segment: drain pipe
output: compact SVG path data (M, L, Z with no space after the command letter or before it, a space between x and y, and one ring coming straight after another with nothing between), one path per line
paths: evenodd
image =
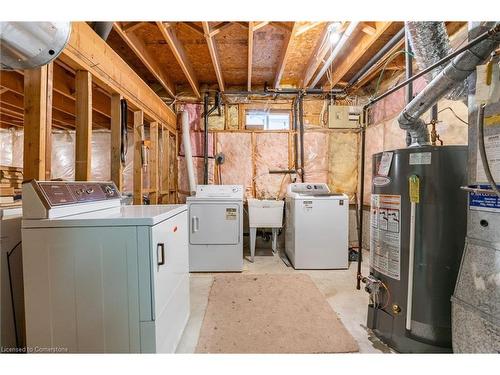
M190 195L194 195L196 191L196 182L194 172L194 167L193 163L191 142L190 135L189 115L187 111L184 110L181 114L182 126L182 137L187 170Z
M409 131L411 139L410 147L417 147L429 144L429 135L426 124L420 117L436 103L440 99L454 88L459 85L474 71L477 66L489 57L490 53L496 49L500 42L500 25L496 23L493 31L490 36L457 56L405 107L398 119L399 124L402 129Z

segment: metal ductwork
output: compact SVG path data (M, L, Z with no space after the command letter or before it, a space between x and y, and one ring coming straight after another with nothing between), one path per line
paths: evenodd
M446 27L444 22L414 21L406 21L405 26L415 60L419 69L423 70L437 62L451 53L452 49ZM452 100L456 100L463 96L466 92L466 81L463 81L461 85L456 86L453 90L448 93L447 97ZM429 82L440 73L445 66L444 65L425 76L427 82Z
M113 27L113 22L93 22L92 28L102 39L106 41Z
M56 59L68 43L71 32L71 22L0 22L0 68L8 70L25 69L30 69L45 65Z
M500 42L500 31L498 23L490 23L492 27L497 27L491 36L458 55L405 107L398 119L400 127L410 133L411 139L410 147L420 146L429 144L429 136L426 125L420 117L451 90L459 85L475 70L476 66L480 64L496 49Z

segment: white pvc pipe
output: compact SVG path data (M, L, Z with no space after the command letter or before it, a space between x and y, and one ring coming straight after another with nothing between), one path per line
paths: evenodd
M406 320L406 329L411 331L412 308L413 286L414 257L415 243L415 229L416 219L415 221L416 203L411 201L410 226L409 251L408 274L408 284L407 297Z
M190 135L189 116L187 111L183 111L181 114L182 126L182 135L186 164L188 176L189 188L190 194L193 195L196 191L196 182L194 172L194 168L192 156L192 152Z

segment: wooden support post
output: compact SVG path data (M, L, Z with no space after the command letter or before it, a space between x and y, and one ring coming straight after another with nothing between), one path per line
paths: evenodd
M144 112L141 110L134 112L134 122L133 120L134 128L134 149L133 172L133 203L137 205L142 205L143 201L142 194L143 178L142 155L141 151L144 138L143 133L144 135Z
M116 185L120 193L123 189L123 168L121 160L121 100L122 98L120 94L113 94L111 97L111 156L110 160L111 174L111 179Z
M162 179L161 183L162 195L162 203L170 203L170 184L169 180L170 170L169 153L170 155L169 142L169 130L166 128L162 128L163 159L162 162Z
M75 160L75 181L88 181L91 177L91 147L92 125L92 75L87 71L80 70L76 72L75 82L76 94L76 117L75 121L76 137Z
M150 125L150 139L151 143L150 158L150 162L149 160L151 174L150 175L150 186L151 192L150 196L151 204L158 204L159 192L159 179L158 168L159 164L158 155L158 140L159 142L158 133L158 123L153 121Z
M24 145L23 176L24 180L36 179L39 180L44 180L46 175L45 171L47 130L47 105L49 70L48 65L34 69L26 70L24 80Z
M52 118L53 96L53 63L49 63L47 66L47 84L46 115L46 129L45 134L46 138L45 143L45 180L51 180L51 167L52 145Z

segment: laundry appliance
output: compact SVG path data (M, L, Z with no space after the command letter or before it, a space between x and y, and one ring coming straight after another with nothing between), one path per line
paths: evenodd
M174 352L182 334L189 315L189 293L187 211L184 205L121 206L120 194L113 182L59 182L34 180L23 184L23 218L22 222L23 262L27 347L50 352L115 353Z
M348 211L349 205L347 195L331 193L326 183L293 183L288 185L285 204L286 208L286 215L285 245L286 253L295 269L344 269L348 267Z
M189 222L189 267L191 272L241 272L243 267L243 187L239 185L198 185L196 189L196 195L187 198Z

